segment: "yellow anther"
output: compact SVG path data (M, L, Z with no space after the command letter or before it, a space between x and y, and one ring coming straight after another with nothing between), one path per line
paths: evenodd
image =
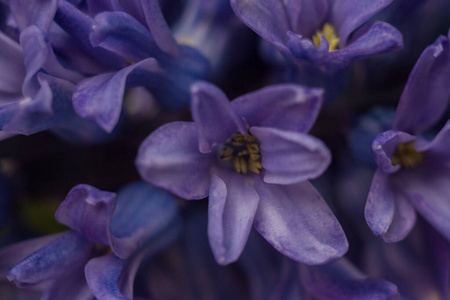
M259 154L259 146L256 144L247 144L247 146L246 146L249 153L254 154Z
M247 172L247 165L245 159L243 157L239 157L239 159L241 171L242 174L246 174Z
M244 140L247 142L255 142L256 138L253 136L249 134L247 134L244 136Z
M258 161L261 156L258 154L250 154L250 160L254 161Z
M312 38L314 43L318 48L321 44L321 35L323 34L327 40L329 44L329 52L336 50L338 46L340 40L337 36L335 29L330 23L325 23L322 30L318 30Z
M405 143L398 143L391 159L392 166L400 165L406 168L412 168L414 167L423 161L423 153L417 151L414 147L414 142L409 142Z
M234 168L238 173L245 174L249 171L254 173L259 174L262 168L261 163L261 158L260 151L257 139L249 133L243 135L240 133L235 133L230 140L225 143L223 149L220 153L220 159L227 161L232 161Z
M249 154L248 150L244 150L240 152L239 151L238 156L250 155Z
M241 172L241 168L240 164L239 157L234 157L233 160L234 167L237 172L239 173Z

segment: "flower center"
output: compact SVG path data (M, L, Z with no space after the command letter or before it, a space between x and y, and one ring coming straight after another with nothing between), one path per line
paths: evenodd
M392 157L391 160L393 166L400 165L406 168L412 168L414 167L423 161L423 153L417 151L414 147L414 142L409 142L405 143L401 143L397 144L396 148Z
M336 50L338 46L339 42L339 38L338 38L334 27L329 23L325 23L322 30L318 30L312 39L317 48L321 45L321 35L323 34L327 40L329 44L329 52Z
M230 140L224 143L223 148L220 153L220 159L227 161L232 161L233 165L235 169L238 173L247 174L248 171L259 174L262 168L261 161L261 156L259 146L259 141L253 136L248 132L244 135L240 133L236 133L231 136Z

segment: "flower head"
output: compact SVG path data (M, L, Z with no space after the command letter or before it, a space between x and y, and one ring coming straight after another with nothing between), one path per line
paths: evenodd
M208 230L210 243L217 261L223 265L235 261L243 250L252 225L279 251L296 260L310 264L324 263L342 256L347 250L347 241L339 224L317 191L307 180L320 176L330 164L330 152L322 142L306 133L311 127L320 109L322 90L310 89L295 85L279 85L266 88L241 96L230 103L222 91L208 83L200 82L193 85L191 105L194 123L180 122L166 124L155 131L141 145L136 163L143 178L151 183L166 189L185 199L200 199L209 195L209 215Z

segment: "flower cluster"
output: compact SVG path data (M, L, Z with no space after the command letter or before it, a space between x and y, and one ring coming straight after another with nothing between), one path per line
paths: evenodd
M318 299L322 300L417 299L450 299L450 3L440 0L186 0L0 0L0 299L84 300L135 299Z

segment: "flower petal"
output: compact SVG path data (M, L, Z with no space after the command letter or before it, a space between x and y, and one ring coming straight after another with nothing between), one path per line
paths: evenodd
M13 40L6 35L0 32L0 64L2 67L0 74L0 92L13 93L21 93L21 89L23 81L25 77L25 70L23 64L23 55L22 50L19 45Z
M253 126L270 127L284 130L308 132L314 123L319 113L322 103L323 89L309 88L293 84L281 84L268 87L249 93L237 98L231 102L231 107L245 120L248 125Z
M386 242L396 242L404 239L411 230L415 223L416 219L416 215L414 209L405 197L400 189L395 185L394 181L404 180L401 174L387 175L378 169L374 174L365 209L365 215L366 221L372 231L375 235L380 237Z
M238 130L244 135L246 130L245 124L241 118L233 111L225 94L220 89L213 85L205 82L196 82L191 88L191 103L192 117L198 128L199 142L199 148L200 152L205 153L211 152L213 143L224 143L232 134Z
M440 36L434 43L426 48L422 53L411 72L399 102L396 112L393 127L394 129L412 133L416 133L429 128L437 122L444 112L450 98L450 89L448 85L448 78L450 78L450 43L449 38Z
M401 50L403 46L403 41L401 33L391 25L385 22L375 21L366 24L356 31L353 36L351 43L347 46L337 50L328 53L320 63L324 65L326 70L330 72L336 71L345 67L357 60L365 59L377 55L385 53L389 53Z
M337 29L340 40L341 49L347 46L348 39L351 33L377 13L390 4L394 0L343 0L339 1L335 1L331 10L331 22Z
M305 0L301 1L295 0L288 0L284 2L286 6L286 11L289 16L291 23L291 27L294 32L300 34L306 38L311 38L319 29L325 22L327 17L329 13L329 1L325 0L319 0L313 1Z
M416 149L419 151L426 151L426 156L431 159L440 164L450 167L450 151L447 150L450 149L450 119L430 143L423 145L427 148L423 149Z
M58 0L42 1L16 0L14 1L9 1L9 7L16 23L21 31L30 26L35 25L46 33L52 21L56 11L57 4Z
M260 142L262 165L265 171L263 180L267 183L287 185L319 177L328 167L331 161L331 154L327 147L319 140L306 134L289 131L284 131L273 128L257 127L251 127L250 131Z
M95 243L105 245L109 245L108 237L111 220L115 207L115 193L102 191L88 185L80 184L71 189L66 198L57 209L55 216L57 221L70 227L81 234L87 239Z
M10 270L7 275L8 279L21 283L38 283L48 279L54 279L71 269L76 267L82 264L86 261L91 250L92 244L79 234L73 231L68 231L42 248L31 254Z
M340 225L323 199L314 187L307 181L291 185L274 185L265 183L261 180L256 182L256 190L260 198L258 209L253 224L260 234L281 253L297 261L310 265L322 264L336 260L345 254L348 249L348 242Z
M116 208L111 223L111 229L110 244L113 251L118 257L124 259L130 256L139 248L151 239L166 231L166 228L176 221L179 216L178 208L175 197L168 193L143 182L137 182L128 185L118 191L116 201Z
M85 266L84 264L81 264L76 267L70 269L70 271L66 270L64 274L53 279L50 286L44 290L45 291L40 299L45 300L61 299L68 300L93 300L94 296L90 290L88 286L86 281L84 272Z
M279 48L286 48L287 40L287 31L292 30L288 23L289 21L283 2L278 0L256 1L258 0L231 0L231 5L237 17L260 36L277 46Z
M237 173L232 170L221 170L217 173L212 175L209 199L208 216L208 236L213 253L218 263L224 265L231 263L237 260L245 247L253 222L257 207L259 198L253 185L253 177L249 177Z
M209 194L210 176L210 169L215 158L213 154L203 154L198 151L198 136L195 124L186 122L175 122L164 125L156 130L141 144L136 161L136 165L141 176L147 181L159 187L166 189L178 196L187 199L200 199L205 197Z

